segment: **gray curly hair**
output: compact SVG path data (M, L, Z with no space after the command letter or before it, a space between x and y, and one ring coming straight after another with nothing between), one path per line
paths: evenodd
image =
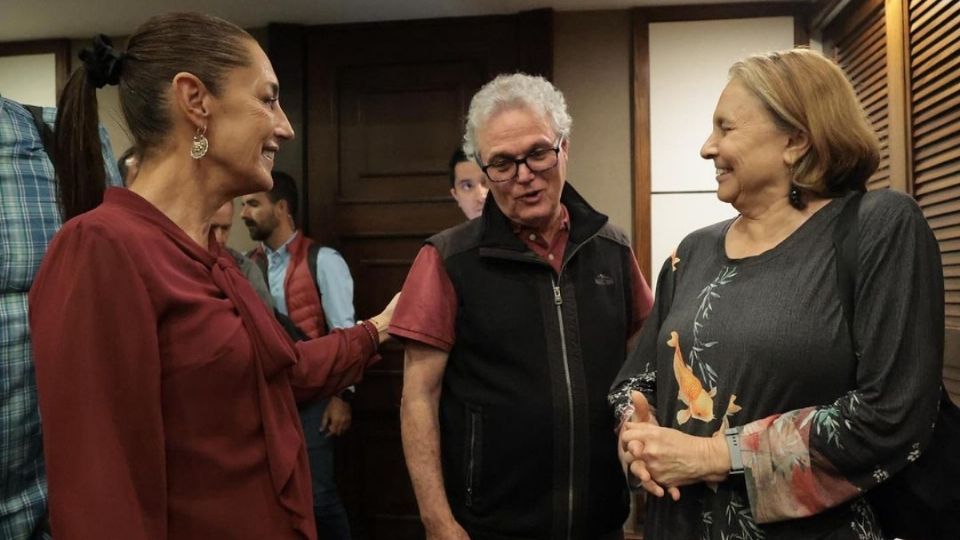
M549 120L557 136L568 140L572 125L572 119L568 113L564 96L557 88L543 77L519 73L507 75L500 75L485 85L473 96L467 117L463 146L464 153L473 159L479 161L476 137L479 129L495 114L505 109L514 108L528 108L541 113Z

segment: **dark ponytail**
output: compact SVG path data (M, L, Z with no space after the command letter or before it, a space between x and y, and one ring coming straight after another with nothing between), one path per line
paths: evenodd
M95 90L109 84L117 85L124 57L113 50L109 38L101 35L96 37L92 48L85 49L79 54L84 64L74 72L68 81L59 100L52 159L58 180L58 197L64 222L101 204L106 182L106 177L99 134L99 114Z
M222 19L195 13L174 13L150 18L129 39L126 53L117 53L106 36L98 36L91 47L80 54L84 64L73 73L63 91L58 106L53 160L58 178L58 194L64 221L94 208L102 202L106 179L99 134L99 118L95 89L119 83L120 103L141 162L163 143L173 126L168 105L167 92L176 72L189 72L197 76L214 95L219 95L228 72L234 68L249 65L250 59L243 40L254 40L246 31Z

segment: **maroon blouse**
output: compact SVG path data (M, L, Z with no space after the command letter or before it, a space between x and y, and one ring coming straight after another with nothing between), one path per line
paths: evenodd
M315 539L308 464L294 396L327 395L358 381L364 369L377 358L373 339L362 325L307 342L292 343L237 268L231 256L214 243L204 250L150 203L129 190L109 189L101 206L67 223L51 244L30 294L30 313L49 486L49 500L53 533L58 540L83 539Z

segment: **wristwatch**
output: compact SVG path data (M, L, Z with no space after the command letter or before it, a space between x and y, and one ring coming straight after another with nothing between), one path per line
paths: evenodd
M355 397L356 391L354 385L346 388L339 392L340 393L336 396L348 404L352 404Z
M728 474L732 476L744 474L744 469L741 452L741 427L728 428L724 433L726 442L729 450L731 465Z

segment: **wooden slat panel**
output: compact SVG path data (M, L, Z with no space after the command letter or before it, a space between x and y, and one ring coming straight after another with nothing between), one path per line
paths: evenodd
M943 264L945 269L950 268L960 268L960 254L956 253L949 253L947 254L943 254L942 257ZM953 297L954 302L948 302L949 305L953 305L960 309L960 302L957 297Z
M954 132L946 135L940 140L934 143L916 147L914 154L915 158L918 162L932 161L936 160L940 162L949 161L960 159L960 133Z
M915 163L915 170L922 171L935 166L949 163L959 158L960 158L960 148L955 148L947 152L943 152L931 155L922 160L918 159Z
M942 80L951 80L956 77L956 69L960 64L960 56L953 56L944 63L938 66L933 70L923 74L912 72L914 99L923 99L929 93L928 88L932 87Z
M873 73L856 81L850 80L859 93L861 90L868 93L870 88L878 83L886 87L886 72L882 70L878 70Z
M860 96L861 101L865 110L869 116L877 116L875 117L886 119L887 115L888 95L885 85L880 91L868 96Z
M960 66L960 59L952 55L949 60L945 62L935 70L931 71L929 77L924 77L922 82L919 78L912 84L915 102L920 103L934 99L939 95L941 101L948 95L956 93L960 93L960 86L957 85L960 80L960 74L957 70L957 66Z
M943 189L952 185L956 182L955 176L960 174L960 163L953 163L938 167L928 167L920 174L915 174L915 195L920 195Z
M851 14L850 19L832 27L839 35L829 36L829 41L834 43L832 54L840 66L844 69L851 81L868 118L878 135L881 146L881 160L877 169L867 182L867 188L871 190L888 188L891 183L890 162L888 148L889 130L888 106L889 98L887 81L886 20L883 2L877 2L874 6Z
M852 80L857 81L861 80L870 76L874 70L884 70L886 65L886 53L882 35L878 43L879 47L871 48L863 58L853 63L847 64L845 68Z
M947 242L949 242L955 239L960 239L960 227L942 227L934 230L934 235L941 244Z
M940 62L945 60L950 57L950 52L956 50L952 47L955 45L956 38L949 34L940 39L929 44L930 45L919 49L911 56L911 64L916 74L921 75L932 69Z
M877 60L885 61L885 39L883 21L880 21L879 32L875 34L867 34L867 38L860 48L853 50L849 57L840 57L842 62L846 65L851 66L868 66L877 62ZM850 70L850 76L855 79L861 78L862 67L861 70L853 69Z
M908 4L910 12L915 18L919 18L932 8L936 7L941 0L910 0Z
M935 201L933 197L919 199L918 202L922 207L924 215L931 221L935 218L941 216L946 216L953 217L960 214L960 198L951 199L945 200Z
M960 201L960 181L947 188L923 197L918 197L918 202L922 207L932 211L929 207L943 202L956 201ZM952 251L947 249L945 244L941 243L941 251ZM937 215L932 213L926 215Z
M871 23L868 28L864 28L854 41L848 45L838 44L837 57L840 62L846 65L861 65L864 61L864 57L871 51L875 50L878 43L882 48L885 25L883 18L881 16Z
M871 10L863 15L860 21L851 25L846 25L839 35L834 38L835 45L838 57L842 57L852 55L857 50L863 48L865 42L869 40L875 35L884 33L884 25L885 23L882 3L878 3Z
M960 277L956 277L952 278L945 278L945 289L950 290L960 290ZM960 241L957 241L959 247L960 245ZM957 248L960 249L960 247Z
M912 83L913 88L926 91L916 99L922 99L926 98L928 94L936 92L930 92L931 87L936 86L943 88L944 84L937 84L951 81L956 76L956 72L951 68L951 64L955 65L956 59L955 49L948 48L941 51L928 62L920 66L916 70L912 72L914 76ZM960 44L960 38L956 41ZM942 68L943 73L939 73Z
M945 386L953 399L954 403L960 402L960 321L953 317L948 317L945 335L944 352L944 378Z
M937 217L928 216L925 208L924 211L924 215L927 216L927 221L936 234L937 229L956 226L960 225L960 214L948 214ZM948 261L944 259L944 264L960 264L960 255L958 255Z
M914 12L911 18L910 27L911 39L918 43L923 40L940 26L945 19L951 16L958 4L954 2L940 0L936 2L933 2L931 8L925 10L921 13Z
M955 124L960 121L960 107L946 113L935 117L924 123L920 124L915 124L914 131L915 142L919 145L923 145L928 144L933 141L942 138L940 132L942 129L951 130L955 129Z
M916 115L914 119L914 125L920 125L924 123L935 119L941 115L946 114L952 109L960 107L960 94L945 101L941 101L938 105L929 108L925 111ZM926 100L930 102L934 100ZM925 105L921 103L920 106Z
M876 70L876 71L854 85L858 95L864 96L864 99L868 99L867 96L872 96L881 91L885 92L887 87L885 73L883 70Z
M948 46L951 39L956 36L957 28L960 27L960 3L957 3L951 10L950 19L942 20L942 24L928 35L921 38L915 35L914 47L914 51L918 53L923 53L929 50L943 49L945 45ZM919 59L920 54L918 54L918 62L923 61Z
M917 62L911 69L911 74L915 83L923 80L929 77L933 77L935 72L945 64L956 59L956 53L951 52L957 50L947 47L929 55L925 58L923 62Z

